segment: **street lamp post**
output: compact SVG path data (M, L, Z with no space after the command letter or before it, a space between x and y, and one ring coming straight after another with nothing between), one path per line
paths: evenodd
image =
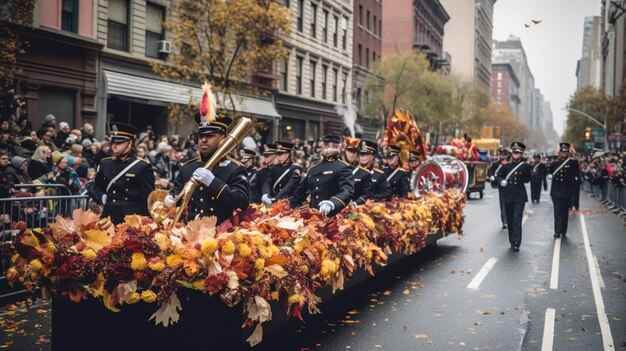
M582 111L577 109L566 107L563 109L566 110L578 113L586 117L591 120L604 129L604 151L608 151L608 135L607 124L607 120L606 116L603 115L603 123L597 120L597 119Z

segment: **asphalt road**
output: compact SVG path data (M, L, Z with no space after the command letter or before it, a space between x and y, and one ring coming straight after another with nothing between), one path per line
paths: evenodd
M464 236L453 235L440 240L437 245L404 260L322 306L322 314L305 317L305 322L292 322L279 333L265 336L264 341L252 350L564 350L626 350L626 253L624 249L626 230L621 219L606 210L595 200L581 193L581 213L570 216L568 236L560 241L553 240L552 204L544 191L540 204L526 204L522 244L518 253L510 252L507 231L500 228L497 192L488 188L484 199L471 199L465 208L466 222ZM44 305L27 310L22 306L0 312L0 349L25 350L49 350L50 306ZM590 245L585 245L585 229Z

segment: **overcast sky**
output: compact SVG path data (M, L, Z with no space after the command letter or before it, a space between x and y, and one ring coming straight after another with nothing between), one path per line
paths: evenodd
M535 79L535 88L540 88L546 101L551 101L554 118L554 127L560 135L563 131L563 121L566 117L566 112L562 109L576 89L576 64L582 53L582 36L585 16L600 15L601 5L600 0L497 0L494 10L494 26L493 38L497 40L505 40L512 34L520 38L525 49L531 71ZM531 19L543 20L543 23L526 28L525 23L531 24Z

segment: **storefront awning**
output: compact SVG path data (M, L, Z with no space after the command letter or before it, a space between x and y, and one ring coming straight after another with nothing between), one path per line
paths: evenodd
M193 103L199 102L201 97L201 89L197 87L143 77L112 71L104 70L106 80L107 94L128 97L150 101L167 103L188 104L191 96ZM275 119L281 119L272 101L262 99L253 97L249 97L233 94L233 98L236 110L242 113L249 114L253 116Z

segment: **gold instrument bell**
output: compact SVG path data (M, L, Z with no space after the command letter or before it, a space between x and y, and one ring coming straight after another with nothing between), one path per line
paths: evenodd
M198 183L193 177L185 185L181 191L175 198L176 203L182 201L181 206L177 208L173 207L169 208L165 206L164 199L170 192L160 189L155 190L150 193L147 200L148 209L152 218L158 223L162 223L174 217L172 228L176 225L185 211ZM241 117L237 123L227 135L223 142L204 166L205 169L211 170L239 144L243 138L251 132L253 127L252 122L249 118Z

